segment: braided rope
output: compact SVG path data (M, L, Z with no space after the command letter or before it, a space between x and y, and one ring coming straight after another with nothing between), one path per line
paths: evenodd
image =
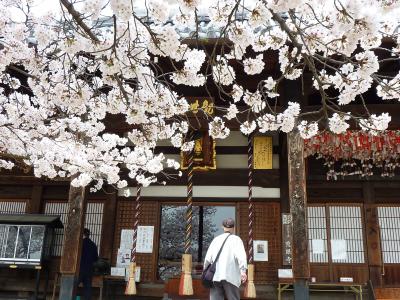
M185 244L184 250L186 255L190 253L191 241L192 226L193 206L193 173L194 153L194 149L193 149L189 152L188 159L188 165L187 188L187 198L186 221Z
M249 263L251 264L253 261L253 234L254 212L254 205L252 199L252 190L253 156L252 138L250 134L248 140L248 210L248 215L249 219L248 228L249 229L248 234L248 251Z
M131 262L136 262L136 255L137 235L138 227L140 211L140 205L141 187L139 184L137 187L137 193L135 201L135 213L134 217L133 234L133 239L131 253Z

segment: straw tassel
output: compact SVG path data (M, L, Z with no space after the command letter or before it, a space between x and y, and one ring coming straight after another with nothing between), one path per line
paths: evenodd
M256 298L256 291L254 281L254 264L248 264L248 274L247 283L244 292L244 296L247 298Z
M188 171L187 194L187 198L186 221L185 240L184 253L186 253L182 255L182 272L180 280L179 291L179 295L193 295L193 286L191 273L192 267L192 255L190 254L191 240L192 227L193 205L193 164L194 148L189 152L188 159ZM193 140L193 133L191 136L191 140Z
M136 264L136 253L137 237L137 233L140 211L140 205L141 187L139 184L137 187L137 193L135 203L135 210L133 230L133 240L131 252L131 262L129 268L129 276L125 291L125 295L136 295L137 292L136 287L135 277L137 265Z
M248 221L249 219L248 228L248 268L247 281L244 293L245 298L256 298L256 291L254 283L254 272L253 255L254 251L253 246L253 234L254 212L254 205L252 199L252 188L253 166L253 156L252 137L253 136L249 135L248 140L248 207L249 211L248 212Z
M135 278L136 268L136 264L135 262L131 262L129 266L129 278L126 287L125 291L125 295L136 295L137 293Z

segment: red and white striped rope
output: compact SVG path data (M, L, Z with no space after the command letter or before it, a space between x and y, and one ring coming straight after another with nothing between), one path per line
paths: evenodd
M248 224L248 257L249 263L253 263L253 233L254 213L254 205L252 199L252 188L253 166L253 156L252 137L253 136L249 135L248 140L248 219L249 223Z
M141 203L140 205L141 190L141 186L139 184L137 187L137 193L135 203L135 213L134 217L133 234L133 239L131 253L131 262L136 262L136 255L137 235L138 226L139 220Z
M184 249L186 255L190 253L191 240L192 226L193 204L193 177L194 149L193 149L189 152L188 159L188 168L187 173L188 171L187 182L187 198L186 221L186 228L185 241L185 245ZM190 136L193 137L193 135Z

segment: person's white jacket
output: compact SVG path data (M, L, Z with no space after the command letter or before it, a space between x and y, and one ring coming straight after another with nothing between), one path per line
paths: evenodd
M242 240L238 236L231 234L227 240L216 264L216 271L213 280L219 282L224 280L238 287L241 285L241 271L246 272L247 268L247 258L244 246ZM229 233L224 233L214 238L209 247L206 254L204 264L204 269L214 261L224 241L227 237Z

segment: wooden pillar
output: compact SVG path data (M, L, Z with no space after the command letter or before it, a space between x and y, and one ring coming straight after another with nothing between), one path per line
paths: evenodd
M289 188L288 173L288 160L287 137L286 133L280 132L279 135L279 171L280 175L279 179L280 185L280 195L281 213L290 213L289 193L288 186Z
M42 197L43 188L42 185L33 185L32 187L32 191L31 196L27 203L26 208L26 213L34 214L38 214L41 213Z
M103 241L100 251L100 257L108 259L111 264L113 249L113 243L107 242L108 241L113 241L114 239L115 224L116 218L117 196L117 191L112 187L108 187L106 190L106 198L104 206L103 220L102 231L102 237L106 237L107 241Z
M85 188L81 187L76 187L70 186L69 195L69 205L67 222L64 228L64 235L63 248L60 265L60 271L61 275L59 299L62 300L75 300L75 282L79 272L81 248L84 220L84 213L86 208L85 193Z
M377 208L373 205L374 199L374 186L372 182L363 182L363 196L365 205L364 206L365 224L367 248L369 271L369 276L372 283L376 288L382 286L383 282L382 274L384 272L382 264L382 256L380 235L380 231Z
M294 280L294 295L296 300L309 300L309 295L308 280L310 276L309 256L308 249L307 214L306 185L305 166L303 154L304 152L304 143L296 127L292 132L288 133L288 167L290 210L292 218L292 230L293 234L292 253L292 264Z

